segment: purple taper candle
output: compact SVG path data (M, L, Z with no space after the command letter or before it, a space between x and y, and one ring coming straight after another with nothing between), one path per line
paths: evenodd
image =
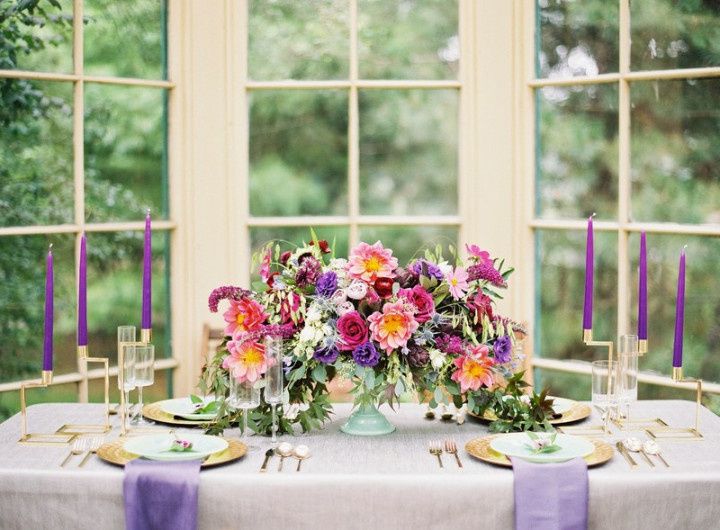
M593 293L594 271L594 242L593 215L588 218L587 230L586 251L585 280L584 307L583 318L583 330L592 330L593 310Z
M45 300L44 342L43 355L43 371L53 371L53 335L54 313L54 291L53 262L52 245L51 243L46 260Z
M640 246L639 265L638 276L639 274L638 287L639 291L638 296L639 301L638 310L638 329L637 334L639 340L647 340L648 336L647 327L647 260L646 237L646 233L642 231L640 238Z
M151 329L151 324L152 276L151 268L152 266L152 258L151 241L152 237L151 222L151 217L150 210L148 209L145 221L144 256L143 269L143 286L142 313L141 329Z
M79 271L78 302L77 340L78 346L87 346L88 342L87 313L87 252L86 248L87 242L84 232L81 238L80 251Z
M685 246L681 252L679 262L676 305L675 329L673 355L673 367L676 368L682 367L683 344L684 328L685 292L685 275L686 263Z

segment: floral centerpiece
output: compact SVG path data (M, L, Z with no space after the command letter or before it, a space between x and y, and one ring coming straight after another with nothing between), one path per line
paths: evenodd
M354 381L355 412L343 430L359 434L377 434L394 429L376 410L379 403L397 404L403 396L414 395L432 407L451 402L481 416L490 407L497 418L493 425L495 430L540 430L546 428L551 403L543 394L521 399L526 385L519 370L522 362L517 336L522 326L496 312L495 304L512 270L475 245L466 245L466 257L462 260L451 246L447 260L439 247L403 266L381 242L357 244L347 259L336 257L326 241L318 240L313 233L313 240L290 251L281 252L280 244L270 243L255 257L261 280L252 291L236 287L218 287L209 298L210 311L217 312L221 301L225 300L225 341L204 368L200 388L221 397L227 395L229 377L262 385L261 377L267 368L262 337L269 335L285 337L284 369L286 380L279 430L290 433L296 424L305 431L322 426L332 413L327 384L337 376ZM250 413L250 427L259 432L270 431L269 406L264 405ZM220 406L217 423L210 430L221 431L243 413Z

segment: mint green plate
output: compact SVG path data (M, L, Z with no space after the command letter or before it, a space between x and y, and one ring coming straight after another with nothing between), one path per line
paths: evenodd
M542 463L554 463L567 461L578 457L582 458L592 453L595 449L594 443L583 437L561 434L557 435L555 442L562 449L552 453L533 454L531 449L526 446L531 441L527 433L510 433L497 436L491 441L490 447L494 450L509 457L518 457L531 462ZM551 433L536 433L540 437L550 437Z
M201 421L207 421L215 419L216 415L215 413L198 414L193 412L195 409L195 405L188 396L183 398L180 398L165 400L159 403L161 410L171 415L190 420ZM203 405L206 405L215 400L213 396L203 398Z
M123 445L124 451L152 460L175 461L203 459L211 455L224 450L228 447L228 442L220 437L201 434L178 434L178 438L190 441L193 445L192 451L180 452L170 451L171 446L176 437L171 434L162 434L139 436L128 439Z

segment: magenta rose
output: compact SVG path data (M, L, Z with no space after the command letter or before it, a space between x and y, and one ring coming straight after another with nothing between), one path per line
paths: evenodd
M415 319L418 323L423 323L431 319L435 311L434 301L431 295L421 286L421 285L417 285L410 289L403 289L399 290L398 295L404 298L416 308Z
M358 346L368 341L368 327L363 317L356 311L351 311L341 316L337 322L337 328L341 338L338 342L339 349L344 350L353 350Z

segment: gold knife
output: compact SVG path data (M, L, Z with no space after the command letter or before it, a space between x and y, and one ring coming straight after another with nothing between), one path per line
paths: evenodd
M634 470L638 465L634 459L629 453L621 441L616 442L616 447L619 453L623 455L627 462Z

